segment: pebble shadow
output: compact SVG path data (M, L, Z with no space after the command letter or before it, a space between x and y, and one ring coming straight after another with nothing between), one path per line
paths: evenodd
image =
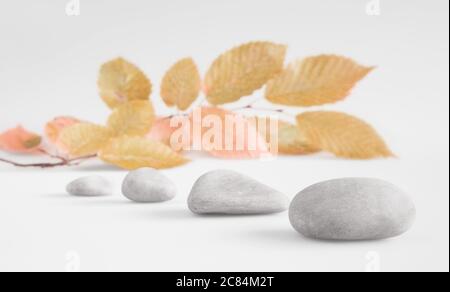
M203 215L195 214L188 209L189 208L184 208L180 206L179 208L165 209L166 210L157 209L151 210L151 215L155 217L167 219L184 220L188 219L192 220L192 219L200 221L203 220L219 220L226 219L231 221L234 219L239 220L248 218L249 219L254 218L258 218L274 216L278 214L272 214L266 215L262 214L254 215L227 215L219 214Z
M53 193L51 194L46 194L40 195L40 197L48 199L61 199L74 198L66 193Z
M182 209L181 208L177 209L163 210L159 209L151 210L151 211L150 215L154 217L166 219L177 220L181 220L192 219L196 217L195 215L191 213L188 209Z
M42 198L54 200L65 200L71 203L75 203L78 205L95 205L99 206L104 205L104 206L119 205L133 205L134 203L127 200L122 200L116 197L112 196L87 197L79 197L70 195L66 193L54 193L50 194L45 194L41 195Z
M254 239L273 242L276 243L280 243L284 244L293 242L298 244L306 240L304 237L292 230L284 228L278 229L264 229L253 231L247 231L244 236Z
M342 246L363 245L384 244L390 241L389 239L379 240L352 241L325 240L307 238L292 229L285 229L267 229L259 230L251 232L247 232L242 236L250 237L254 239L262 240L266 242L271 242L280 244L284 244L288 243L300 245L325 245Z

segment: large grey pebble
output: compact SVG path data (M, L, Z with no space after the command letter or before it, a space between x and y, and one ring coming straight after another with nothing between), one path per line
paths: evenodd
M83 177L76 180L72 182L68 185L66 189L69 194L75 196L90 197L111 195L113 191L112 190L112 184L106 179L100 176L89 176L87 177Z
M412 227L416 214L415 205L410 197L393 184L378 179L362 178L348 178L328 181L313 185L298 194L291 204L289 212L291 224L298 232L307 237L315 239L351 241L384 239L398 236L406 232Z
M208 173L199 178L195 184L190 194L188 201L189 210L197 214L227 214L234 215L257 214L264 214L281 212L287 210L289 205L289 200L287 196L253 179L233 171L223 170L217 170Z
M142 168L129 173L125 179L122 186L122 191L125 197L132 201L143 203L152 203L168 201L174 198L177 193L176 185L169 179L155 169L147 168Z

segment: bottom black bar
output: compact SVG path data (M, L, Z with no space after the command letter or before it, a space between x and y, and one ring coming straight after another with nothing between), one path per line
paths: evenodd
M298 273L157 273L148 275L156 286L173 289L195 291L218 291L234 289L240 290L247 289L266 291L266 290L288 288L297 283L298 283L299 275Z

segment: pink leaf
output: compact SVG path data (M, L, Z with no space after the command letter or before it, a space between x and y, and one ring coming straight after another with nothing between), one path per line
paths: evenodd
M17 153L39 153L38 149L42 142L41 136L26 130L21 126L8 130L0 135L0 150Z
M55 144L57 143L59 136L63 129L65 129L65 128L81 122L81 121L75 118L71 117L57 117L51 121L46 124L45 129L45 133L47 138L50 143Z
M147 135L146 137L152 140L158 141L170 146L170 140L172 135L178 128L170 126L171 119L168 117L164 117L166 118L157 118L155 121L151 130Z
M191 116L191 134L194 134L192 129L196 127L201 129L201 139L196 139L201 141L202 150L207 152L216 157L227 159L256 159L269 156L271 155L266 141L259 133L256 127L249 122L246 118L230 111L218 108L210 107L204 107L195 111ZM208 133L214 126L209 127L204 125L209 124L212 120L220 121L222 125L218 146L211 149L205 149L205 142L210 145L208 142ZM236 126L228 127L227 120L233 120ZM192 137L192 142L195 144L196 137ZM215 134L213 140L218 137Z
M64 129L68 127L72 126L81 122L81 121L75 118L69 117L57 117L52 120L45 125L45 135L50 143L54 145L56 145L58 141L59 137L59 136Z
M67 156L68 152L67 148L62 144L57 141L59 141L59 137L62 131L66 128L82 122L82 121L76 118L67 116L60 116L47 123L45 127L45 134L47 143L46 144L47 151L53 153L57 153L60 155Z

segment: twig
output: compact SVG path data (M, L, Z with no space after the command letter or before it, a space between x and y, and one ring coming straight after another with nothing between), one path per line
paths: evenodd
M162 117L163 120L169 120L176 117L189 117L189 114L187 113L181 113L177 114L173 114L165 117Z
M257 111L270 112L274 113L287 115L291 117L293 116L292 114L283 109L276 109L268 108L256 107L252 104L250 104L246 106L233 109L231 110L233 111L237 111L250 110Z
M69 164L65 162L62 161L57 163L41 163L25 164L14 162L6 159L0 158L0 162L3 162L12 165L16 167L31 168L50 168L64 166L69 166Z
M77 166L84 162L84 161L95 158L98 156L96 155L90 155L92 156L88 156L76 158L69 160L68 161L69 165L72 166Z
M89 159L97 157L95 156L97 155L82 157L80 157L72 159L66 159L62 157L52 155L48 155L51 157L60 160L60 162L50 163L32 163L28 164L24 163L19 163L9 160L1 158L0 157L0 162L6 163L12 165L16 167L29 168L41 168L45 169L50 168L67 166L68 167L73 166L77 166Z
M232 109L229 110L234 112L237 111L251 110L256 111L269 112L278 114L282 114L290 117L294 117L294 115L290 113L283 109L276 109L270 108L256 107L255 104L257 104L262 99L258 99L248 104L248 105ZM189 117L192 112L188 113L178 112L177 114L173 114L165 117L162 118L164 119L171 119L175 117Z
M39 148L38 151L43 154L49 156L51 158L59 160L63 162L68 162L68 159L67 158L56 155L50 153L46 150L41 148Z

